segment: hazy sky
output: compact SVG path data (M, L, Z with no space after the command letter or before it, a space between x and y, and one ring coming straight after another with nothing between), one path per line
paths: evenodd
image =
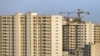
M29 12L36 12L42 14L58 14L60 12L76 11L77 11L78 7L79 8L83 11L87 11L90 12L90 15L85 15L87 14L81 15L85 17L83 18L85 21L89 21L98 22L99 24L100 20L100 0L0 0L0 15L10 15L15 13L16 12L20 12L24 13Z

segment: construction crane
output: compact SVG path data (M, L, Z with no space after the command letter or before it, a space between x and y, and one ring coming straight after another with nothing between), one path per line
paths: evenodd
M80 18L81 20L81 14L85 13L89 15L91 13L87 12L84 12L79 9L78 8L78 12L61 12L58 14L63 14L67 13L69 18L71 16L69 15L73 13L77 14L79 20Z
M69 18L71 13L71 12L59 12L59 14L64 14L62 13L66 14L67 13Z
M87 12L84 12L79 9L78 10L77 14L79 19L81 19L81 14L85 13L89 15L91 13Z

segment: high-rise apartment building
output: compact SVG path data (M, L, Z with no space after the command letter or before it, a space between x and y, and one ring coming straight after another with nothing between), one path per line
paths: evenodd
M62 16L58 15L37 15L37 13L28 13L24 14L20 13L16 13L12 16L0 16L0 56L62 56Z
M100 24L95 24L94 27L94 42L96 43L100 43Z
M91 56L100 56L100 24L95 24L94 27L94 43L95 44L91 45Z
M13 24L14 21L12 16L0 16L0 56L13 56L14 54L14 22Z
M74 19L64 19L63 24L63 51L66 52L64 51L68 52L68 56L84 56L85 55L86 56L86 54L88 55L90 55L85 52L86 51L85 47L86 49L86 45L93 44L94 44L94 24L90 22L85 22L80 19L76 19L78 18Z

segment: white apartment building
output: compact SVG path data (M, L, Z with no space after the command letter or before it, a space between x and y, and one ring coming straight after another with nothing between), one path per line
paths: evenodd
M36 13L30 13L30 12L25 14L21 13L16 13L12 16L0 16L0 41L1 39L0 44L0 56L62 56L62 16L58 15L39 15Z
M90 22L84 22L80 20L82 19L64 19L63 24L63 51L68 51L68 55L71 56L83 56L87 53L83 51L87 51L85 50L86 46L86 45L90 44L94 44L94 24Z

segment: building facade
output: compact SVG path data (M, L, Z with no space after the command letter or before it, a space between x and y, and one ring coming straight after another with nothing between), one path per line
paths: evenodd
M13 39L14 35L14 28L13 24L14 26L14 21L12 16L0 16L0 56L13 56L14 54L14 37Z
M94 43L95 44L91 45L91 56L100 56L100 24L95 24L94 27Z
M62 16L58 15L37 15L37 13L30 13L30 12L25 14L21 13L16 13L12 16L0 16L0 56L62 56Z

